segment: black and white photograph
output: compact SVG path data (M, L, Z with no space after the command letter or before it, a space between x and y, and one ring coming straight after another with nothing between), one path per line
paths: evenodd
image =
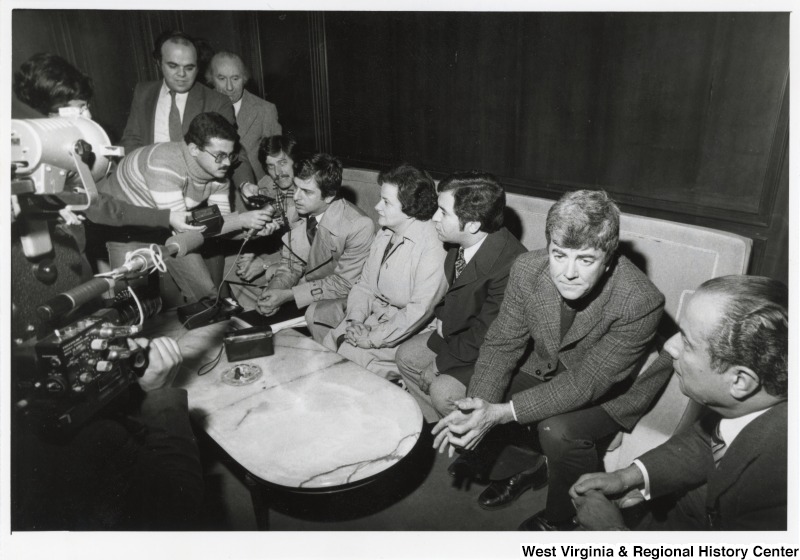
M3 2L0 54L5 84L0 122L12 145L3 152L11 210L3 214L2 330L0 554L4 558L436 558L786 558L800 555L798 452L797 332L788 323L797 306L797 196L790 196L790 61L794 13L790 3L531 3L191 3Z

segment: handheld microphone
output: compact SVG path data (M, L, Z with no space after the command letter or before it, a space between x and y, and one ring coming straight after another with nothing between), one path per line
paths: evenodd
M166 240L164 244L165 253L169 256L176 257L182 257L202 246L204 239L202 233L194 230L175 234ZM120 274L135 274L147 272L157 265L152 252L144 252L135 254L121 266L114 269L109 273L113 276Z
M202 246L204 239L203 234L197 231L192 230L175 234L166 240L165 246L172 257L183 257L188 253L193 252Z

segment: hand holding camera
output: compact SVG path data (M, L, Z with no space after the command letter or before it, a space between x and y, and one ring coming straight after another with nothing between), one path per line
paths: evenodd
M140 387L146 392L171 386L179 370L183 359L176 341L169 337L160 337L150 340L144 338L128 339L128 345L131 350L142 348L148 348L149 365L138 382Z

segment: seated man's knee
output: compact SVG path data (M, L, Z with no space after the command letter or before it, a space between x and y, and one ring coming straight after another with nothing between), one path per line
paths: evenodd
M466 396L466 387L459 381L449 375L441 374L431 383L429 391L432 403L438 413L445 416L456 409L454 402Z
M590 440L575 431L570 423L562 416L555 416L542 421L537 425L538 439L543 451L551 460L555 460L562 455L572 450L579 449L586 450L594 447L594 442Z
M416 373L412 365L414 360L414 345L410 341L406 341L398 346L395 358L396 364L400 373L405 377L417 377L409 374Z
M330 300L321 300L310 304L306 311L305 316L307 326L315 341L322 344L329 332L339 324L345 315L346 299L341 298Z

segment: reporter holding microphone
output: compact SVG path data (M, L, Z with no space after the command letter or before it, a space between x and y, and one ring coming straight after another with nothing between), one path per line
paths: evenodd
M192 210L204 203L217 206L224 220L220 234L226 234L241 230L261 231L272 219L269 209L251 211L233 214L230 206L228 172L238 159L238 135L234 127L218 113L201 113L193 119L182 142L166 142L138 148L123 158L116 170L107 180L98 185L99 190L141 206L166 209L188 218ZM179 288L186 304L216 295L217 289L208 268L199 254L193 253L182 257L165 259L168 272ZM114 237L107 243L110 265L114 267L119 266L128 252L152 242L160 243L163 239L154 239L139 231L129 229L108 232ZM192 229L192 225L181 225L176 231Z

